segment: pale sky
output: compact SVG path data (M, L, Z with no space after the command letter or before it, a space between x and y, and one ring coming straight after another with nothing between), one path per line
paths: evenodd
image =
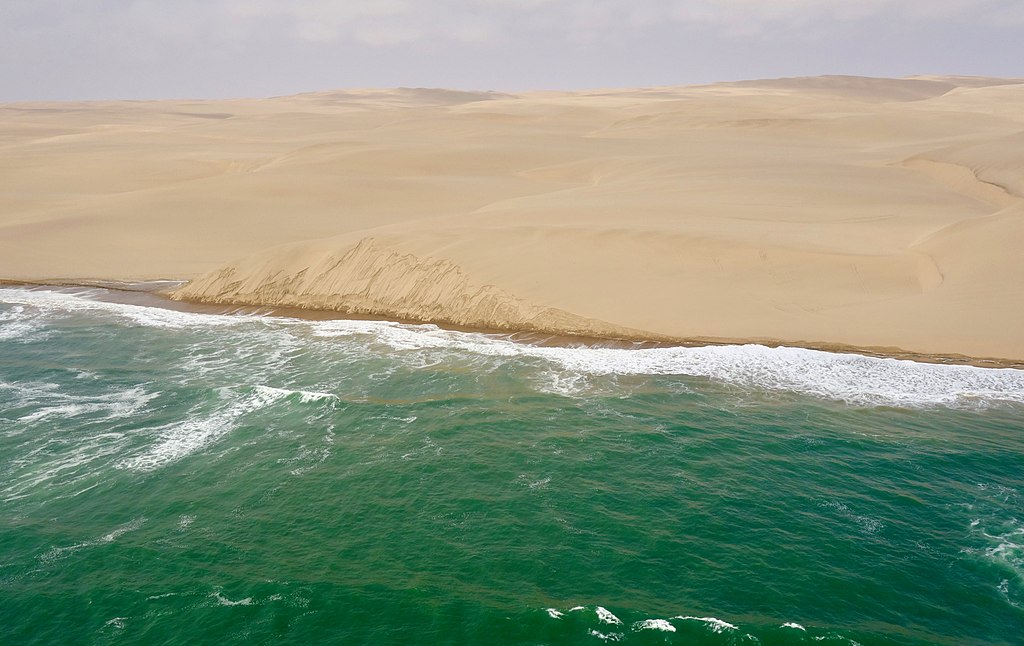
M0 101L21 100L263 96L348 87L440 87L487 90L570 89L688 84L725 80L827 74L887 76L934 74L1024 76L1024 0L0 0Z

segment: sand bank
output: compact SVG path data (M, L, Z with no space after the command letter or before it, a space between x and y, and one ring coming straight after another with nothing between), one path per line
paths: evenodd
M0 279L194 279L174 296L195 301L327 309L472 327L620 338L757 340L1024 360L1024 198L1024 83L1009 80L966 78L875 79L824 77L671 88L511 95L406 89L330 92L261 100L18 104L0 106L0 168L6 180L0 198Z

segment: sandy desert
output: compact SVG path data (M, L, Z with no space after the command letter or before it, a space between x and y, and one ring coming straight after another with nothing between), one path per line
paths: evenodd
M288 306L491 329L668 341L752 341L1022 361L1024 342L1024 79L812 77L675 87L511 94L420 89L334 91L262 99L0 104L0 278L11 281L188 280L172 297L199 302Z

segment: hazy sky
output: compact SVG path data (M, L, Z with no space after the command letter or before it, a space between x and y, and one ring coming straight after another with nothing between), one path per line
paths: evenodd
M0 0L0 100L263 96L330 88L403 86L509 90L659 85L830 73L894 76L934 73L1024 76L1024 0Z

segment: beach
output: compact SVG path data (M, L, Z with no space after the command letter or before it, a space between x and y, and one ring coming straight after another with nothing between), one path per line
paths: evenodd
M1024 360L1024 265L1018 252L1024 229L1024 80L963 77L869 78L819 77L674 87L512 94L423 89L333 91L263 99L21 103L1 105L0 280L191 280L172 297L199 302L305 308L486 329L664 341L738 341L1001 360L1012 364Z

